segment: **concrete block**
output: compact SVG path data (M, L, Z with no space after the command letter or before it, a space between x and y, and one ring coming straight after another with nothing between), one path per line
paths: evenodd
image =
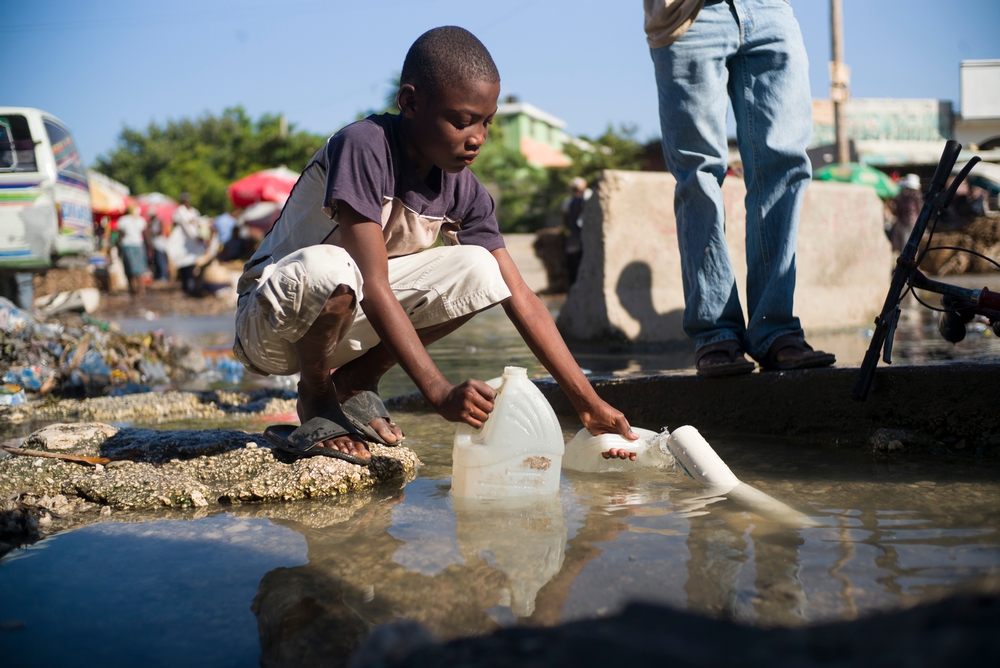
M651 344L687 340L682 328L684 301L673 199L676 181L669 173L613 171L605 171L596 193L584 209L584 254L578 280L569 293L558 320L559 329L569 340ZM883 231L882 203L868 186L815 182L808 188L802 212L798 245L795 311L806 330L830 330L871 324L882 307L895 257ZM731 176L723 185L727 224L727 239L744 310L746 278L744 182Z

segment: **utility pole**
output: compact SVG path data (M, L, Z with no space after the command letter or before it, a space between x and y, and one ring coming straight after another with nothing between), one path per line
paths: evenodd
M847 135L845 118L846 104L849 99L849 91L850 69L843 61L843 28L841 0L830 0L831 16L832 58L830 65L830 76L831 80L830 97L833 104L837 162L842 164L850 162L849 139Z

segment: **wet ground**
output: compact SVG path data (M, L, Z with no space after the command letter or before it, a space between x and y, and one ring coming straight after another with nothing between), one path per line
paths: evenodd
M449 638L479 633L514 624L550 624L613 613L628 601L643 600L760 625L795 625L854 616L931 599L1000 574L1000 483L995 464L908 457L883 458L811 443L710 433L712 445L740 478L812 517L817 526L781 526L730 500L699 501L700 486L677 472L584 474L564 472L559 498L512 508L466 507L450 497L452 425L431 414L397 414L397 419L424 465L410 484L380 489L363 500L239 506L218 513L169 511L94 525L52 537L0 560L0 654L10 666L91 665L254 666L262 657L271 665L294 665L288 657L312 656L317 665L339 665L372 626L406 616ZM498 309L478 316L457 334L431 347L435 360L452 381L498 376L504 364L526 365L533 376L545 373ZM945 362L951 359L995 362L1000 356L1000 340L981 328L956 347L935 338L932 317L913 310L901 323L896 350L897 363ZM231 316L154 317L122 321L123 329L163 329L223 352L231 339ZM596 373L628 374L690 367L693 352L681 348L640 354L579 354L580 365ZM867 332L857 330L810 338L816 347L837 352L839 365L857 365L868 344ZM382 382L384 397L413 391L412 382L393 370ZM247 387L269 382L246 375L240 384ZM567 438L580 427L572 420L562 422Z

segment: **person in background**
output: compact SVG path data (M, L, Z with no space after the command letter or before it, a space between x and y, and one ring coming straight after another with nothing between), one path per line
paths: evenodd
M916 222L923 204L920 179L917 174L909 173L900 182L900 193L893 199L889 201L889 209L896 219L889 231L888 235L894 251L901 252L907 242Z
M118 219L117 224L119 235L118 241L121 251L125 272L129 282L129 289L131 294L145 297L145 277L148 271L146 256L146 250L143 235L147 227L147 221L138 214L135 205L129 205L126 214Z
M228 212L223 212L214 219L213 225L217 235L219 243L223 246L229 242L232 236L237 223L236 219Z
M793 315L797 236L801 204L812 175L806 150L813 130L807 56L798 23L787 0L644 0L645 30L655 70L665 164L677 181L674 202L685 299L684 330L696 343L696 367L699 375L719 376L749 373L756 367L744 357L747 352L767 371L829 366L835 362L834 355L814 350L807 344L798 318ZM726 174L728 152L726 118L728 102L733 106L746 187L747 322L744 318L725 238L725 208L721 187Z
M583 210L585 203L589 200L593 193L587 186L586 180L581 177L574 177L570 183L572 195L564 200L562 207L563 217L567 235L565 247L566 266L569 286L573 285L576 280L583 253L582 240Z
M190 195L185 192L180 195L180 204L175 211L173 217L174 226L169 237L169 255L177 271L178 278L185 293L192 295L197 294L197 285L195 273L197 260L205 252L199 228L199 213L190 203Z
M164 223L155 208L151 207L148 212L149 224L147 231L151 253L154 278L159 281L168 281L170 276L168 255L169 243Z

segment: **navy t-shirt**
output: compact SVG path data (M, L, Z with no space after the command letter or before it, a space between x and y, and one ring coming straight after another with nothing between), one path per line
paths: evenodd
M505 246L496 221L494 201L477 179L468 169L453 175L434 167L430 180L436 182L437 188L431 188L418 175L406 152L400 130L400 116L382 113L351 124L331 137L305 168L274 226L246 266L239 285L240 295L251 287L266 266L301 248L322 243L341 245L336 201L345 201L361 215L382 225L387 254L391 258L418 252L435 244L439 234L446 245L478 245L491 251Z

